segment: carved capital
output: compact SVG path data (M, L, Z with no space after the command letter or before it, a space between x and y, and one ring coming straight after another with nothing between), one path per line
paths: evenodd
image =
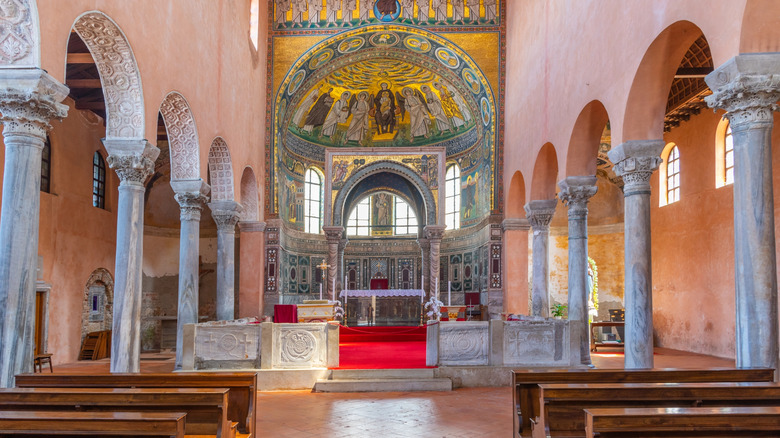
M103 143L109 153L107 160L108 165L116 172L120 179L121 184L142 185L147 178L153 171L155 161L161 151L144 139L118 139L104 138Z
M208 195L210 191L209 186L199 178L198 179L180 180L175 180L171 181L171 185L175 193L175 200L179 203L181 210L180 220L183 222L188 220L195 221L199 221L202 208L204 204L208 199Z
M733 127L755 123L773 123L773 112L780 109L776 102L780 99L780 55L774 53L741 54L731 59L710 74L706 76L705 81L713 91L712 95L704 98L710 108L720 108L727 111L726 115Z
M597 191L596 180L596 176L570 176L558 183L561 190L558 194L558 198L568 207L568 214L570 218L575 217L580 217L587 214L587 204L589 200Z
M501 228L503 232L510 231L527 231L530 229L531 225L528 219L524 218L508 218L503 220L501 224Z
M534 231L544 231L548 230L550 222L555 212L557 204L557 199L550 200L535 200L531 201L524 206L527 218Z
M631 140L619 145L608 152L608 156L614 164L615 173L623 179L625 196L636 194L650 194L650 185L649 181L653 172L658 168L662 161L660 155L665 145L664 140Z
M329 244L334 244L338 245L341 240L344 231L344 227L338 226L324 226L323 230L326 236L326 240L327 240Z
M3 135L7 137L15 135L31 135L43 140L51 127L50 123L52 119L60 120L67 115L68 107L61 103L68 94L68 88L57 81L43 70L38 68L0 69L0 83L4 84L0 90L0 122L4 124Z
M238 203L234 201L214 201L208 204L217 227L218 231L227 232L235 232L235 227L241 218L243 211L243 207Z
M430 250L430 242L428 239L422 238L418 238L418 243L421 249L424 253Z
M432 244L440 242L443 237L446 226L440 225L429 225L424 227L424 235L427 240Z

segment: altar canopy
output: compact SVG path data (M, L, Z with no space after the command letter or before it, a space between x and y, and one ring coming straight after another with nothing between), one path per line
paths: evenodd
M340 291L339 297L343 298L346 297L369 297L373 296L380 297L404 297L415 296L424 297L425 293L423 289L379 289L357 290L345 290Z

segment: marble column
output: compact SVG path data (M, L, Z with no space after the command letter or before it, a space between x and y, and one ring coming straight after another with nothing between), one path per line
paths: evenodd
M109 154L107 160L108 164L117 174L120 180L118 193L116 254L110 371L114 373L136 373L140 372L142 279L143 259L144 205L145 182L148 176L152 174L155 161L161 151L144 139L104 138L103 143Z
M180 206L180 239L177 332L177 342L175 366L175 370L181 370L183 346L183 325L198 323L199 281L199 248L201 211L210 191L209 187L201 178L189 180L174 180L170 182L175 194L175 198Z
M549 224L554 214L558 199L551 200L533 200L525 205L526 216L531 226L533 234L532 249L532 291L531 316L549 317L550 312L548 286L549 280L548 256Z
M233 320L235 316L235 229L243 211L243 207L235 201L221 200L223 201L214 201L208 204L217 227L218 248L217 253L217 289L216 294L217 306L217 320Z
M239 291L238 318L264 316L265 260L264 233L266 226L265 222L247 221L242 221L238 223L239 233Z
M5 147L5 161L0 218L0 333L0 387L14 387L15 374L32 371L34 340L36 267L37 263L40 207L40 176L42 151L51 120L65 118L68 107L60 103L68 95L68 89L39 68L0 69L0 82L4 88L0 92L0 109Z
M343 236L344 228L340 226L324 226L323 231L325 232L328 245L328 253L327 264L329 265L327 281L326 287L323 289L327 291L327 299L331 299L334 293L334 285L337 280L339 257L339 247Z
M425 236L429 243L429 271L430 273L428 283L429 281L431 295L438 296L441 301L440 291L442 286L440 279L440 249L441 243L446 226L442 225L429 225L424 227ZM436 286L438 282L438 289Z
M714 94L705 98L710 107L726 109L732 132L734 148L734 173L733 196L735 243L736 323L736 367L755 367L778 368L778 302L776 253L773 194L772 147L773 112L779 109L777 103L780 98L780 53L758 53L735 56L704 78Z
M425 238L418 238L418 244L420 245L421 253L421 277L422 283L419 284L419 288L426 292L430 290L429 282L430 278L430 242ZM426 302L430 297L429 293L426 293Z
M528 232L530 228L530 222L525 218L507 218L501 222L503 236L504 284L503 292L504 296L504 312L516 314L529 314L528 255Z
M629 369L646 368L653 368L652 276L651 255L650 196L651 192L650 177L662 161L660 155L665 145L664 140L631 140L619 145L608 152L608 156L613 163L616 174L622 178L624 183L625 263L624 281L625 285L625 367Z
M582 364L590 364L590 345L588 303L590 292L587 279L588 259L587 205L588 201L597 191L595 176L570 176L558 183L560 190L558 197L568 209L568 319L579 323L580 343L580 356Z

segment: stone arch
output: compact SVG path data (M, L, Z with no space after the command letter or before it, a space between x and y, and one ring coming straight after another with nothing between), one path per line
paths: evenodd
M776 52L780 51L780 26L777 25L777 17L780 16L780 3L775 0L747 0L742 20L739 51L740 53L763 52Z
M208 161L210 175L211 197L212 201L234 201L234 179L230 152L224 139L220 137L216 137L213 141L209 150Z
M92 272L85 285L82 312L82 320L81 339L83 340L87 333L96 331L109 330L112 328L114 287L114 279L108 270L104 268L99 268ZM103 288L105 295L99 299L102 308L98 315L92 312L92 300L90 299L95 286Z
M516 171L513 176L510 183L508 192L506 216L508 218L524 218L526 213L523 207L526 203L526 186L522 172Z
M196 124L188 102L180 93L173 91L168 94L160 105L160 109L165 125L170 147L171 180L196 179L200 178L199 144Z
M28 66L41 67L40 43L41 39L37 5L35 0L8 0L4 9L0 11L0 65L7 66L24 67Z
M354 188L363 180L374 174L382 172L388 172L397 174L408 181L415 187L422 197L425 209L425 215L420 215L420 225L432 225L438 223L437 218L436 203L433 194L419 175L413 170L401 164L388 161L379 161L366 166L354 174L346 180L343 187L337 195L332 208L332 218L334 226L343 226L345 221L344 218L346 200ZM421 220L425 217L425 223Z
M702 30L692 22L686 21L679 21L670 25L657 36L647 49L635 74L628 96L623 124L622 141L659 139L663 137L664 120L669 92L677 69L681 60L693 42L703 34Z
M246 166L243 171L241 180L240 195L241 203L244 208L244 211L242 221L250 222L255 221L259 221L259 204L258 191L256 179L253 169L249 166Z
M574 125L567 152L566 167L566 176L587 176L596 174L599 146L602 134L610 118L603 104L597 100L593 100L586 105L580 113Z
M85 43L94 60L100 76L106 103L106 138L143 138L145 129L143 95L140 75L134 55L125 35L114 21L103 13L98 11L92 11L83 14L76 19L73 29Z
M531 200L543 200L554 199L556 192L556 184L558 172L558 162L557 153L554 146L548 142L539 151L534 167L531 185Z

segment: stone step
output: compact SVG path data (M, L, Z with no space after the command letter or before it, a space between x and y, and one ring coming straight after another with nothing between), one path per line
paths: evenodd
M434 368L420 368L418 369L339 369L333 370L329 379L338 380L378 379L380 380L387 379L430 379L434 377Z
M334 380L318 380L314 387L314 392L400 392L423 391L452 391L452 381L447 378L426 378L424 379L366 379Z

